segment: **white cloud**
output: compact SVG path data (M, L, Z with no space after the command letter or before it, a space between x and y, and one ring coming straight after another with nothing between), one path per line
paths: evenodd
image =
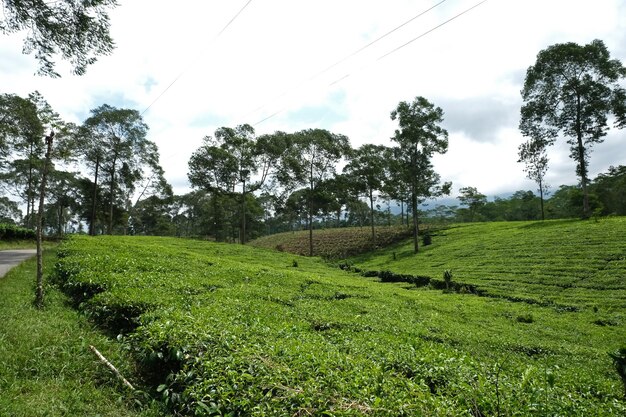
M380 57L476 4L480 0L449 0L354 56L321 72L437 2L433 0L381 2L356 0L330 1L253 0L218 39L217 34L247 1L216 0L209 2L190 0L175 4L160 0L124 0L112 14L112 34L118 47L111 56L101 58L83 77L71 76L66 69L59 80L32 76L37 67L33 57L21 55L21 36L0 36L0 75L2 91L24 95L36 89L68 120L80 123L93 107L106 103L118 106L133 106L141 112L153 103L144 116L150 128L150 139L158 144L166 174L178 193L184 192L188 158L204 137L219 127L256 122L278 111L275 116L256 126L257 133L320 127L348 135L354 147L367 143L389 144L395 126L388 116L400 101L409 101L420 94L444 109L450 136L450 152L435 159L442 178L459 186L474 186L488 195L520 189L535 189L533 183L525 179L521 164L516 163L518 144L523 140L517 129L521 89L526 68L533 64L538 52L552 43L573 41L584 44L596 38L603 39L615 58L626 61L625 35L624 4L618 0L595 2L576 0L490 0L475 9L384 58ZM626 155L617 144L624 140L624 131L612 133L591 155L591 170L597 174L612 165L626 164ZM575 170L565 145L551 149L551 165L547 180L554 186L576 183ZM174 84L155 102L156 98L175 80Z

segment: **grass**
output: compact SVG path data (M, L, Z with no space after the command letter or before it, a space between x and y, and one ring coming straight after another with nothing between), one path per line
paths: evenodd
M623 320L626 303L626 217L604 218L598 222L571 220L461 224L438 232L433 238L433 244L422 248L418 254L414 254L412 246L408 242L352 258L350 262L362 269L380 271L388 270L401 274L420 275L442 280L444 271L451 270L456 282L462 284L471 284L487 295L548 305L590 309L595 308L608 315L615 315L617 321Z
M403 283L386 284L332 268L317 259L242 246L163 238L133 237L75 237L60 248L57 280L86 315L113 335L119 334L138 362L142 374L166 404L179 413L195 415L333 415L340 416L363 415L572 415L623 416L626 410L621 382L608 355L623 346L626 327L622 311L608 315L588 309L566 311L538 305L421 288Z
M36 266L34 258L11 270L4 278L0 278L0 388L0 415L16 417L53 416L152 416L163 415L155 403L140 409L134 403L135 397L127 392L107 369L95 359L87 346L94 345L125 373L132 374L134 370L130 358L117 342L106 337L90 325L85 317L67 305L67 298L52 287L47 288L45 309L40 311L33 307ZM52 268L56 255L55 250L47 250L44 259L47 274Z
M0 250L4 250L27 249L36 249L36 242L29 240L10 240L8 241L4 240L0 240Z

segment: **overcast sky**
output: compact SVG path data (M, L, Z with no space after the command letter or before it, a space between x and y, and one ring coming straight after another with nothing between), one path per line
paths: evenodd
M452 181L455 194L460 187L473 186L489 196L537 188L525 176L517 159L517 146L524 140L518 131L520 95L526 69L534 63L538 52L552 44L572 41L581 44L602 38L614 58L626 63L626 0L488 0L447 23L443 23L481 2L476 0L430 0L252 0L226 30L218 34L249 0L186 0L178 2L155 0L121 0L111 15L112 35L118 45L111 56L100 58L82 77L72 76L64 63L58 66L63 78L51 79L33 75L38 65L32 55L22 55L21 36L0 36L0 93L27 94L37 89L66 120L80 124L94 107L105 104L145 111L144 118L150 129L148 138L158 145L167 178L178 194L188 192L187 163L192 152L219 127L251 123L258 134L320 127L349 137L354 148L366 143L390 145L395 125L389 115L400 101L410 101L422 95L445 111L444 127L449 131L449 152L436 158L435 167L444 181ZM612 165L626 165L626 130L610 132L604 143L595 147L591 155L590 172L592 178ZM575 166L563 141L549 151L550 165L546 181L554 188L562 184L576 184ZM432 9L354 55L362 48L428 9Z

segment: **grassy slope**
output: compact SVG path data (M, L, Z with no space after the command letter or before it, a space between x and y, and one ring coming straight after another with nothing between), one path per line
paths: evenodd
M126 364L130 363L128 356L122 352L119 345L92 328L83 317L66 305L66 297L53 288L47 290L46 308L40 312L31 306L34 297L33 286L36 268L35 260L30 260L10 271L5 278L0 279L0 415L16 417L53 416L158 416L156 409L140 412L128 407L128 394L103 365L96 361L88 346L93 344L125 373L133 372ZM47 271L51 270L56 254L48 251L44 259Z
M98 239L80 238L66 245L59 265L68 290L77 294L96 285L106 290L81 306L94 320L113 329L142 324L125 339L147 368L172 371L167 380L161 375L163 397L185 412L232 412L253 415L306 415L328 411L334 415L455 415L472 413L486 415L622 415L626 410L620 384L607 353L623 345L626 326L622 315L613 314L611 327L595 325L603 311L560 312L552 308L460 294L449 294L397 284L385 284L330 268L317 260L234 245L223 245L175 239L103 237Z
M375 245L371 237L371 227L358 227L313 230L313 237L314 255L326 258L344 258L348 256L373 250L377 247L384 247L404 239L411 235L405 226L377 226L375 230L377 240ZM276 250L307 256L309 252L309 231L286 232L262 237L249 243L250 246Z
M453 270L454 281L476 285L489 294L571 306L596 307L605 312L618 314L622 318L626 307L626 217L602 219L598 222L570 220L538 222L519 222L464 224L439 232L434 238L431 246L422 247L418 255L414 254L410 242L356 257L351 260L355 265L370 270L390 270L398 273L429 276L440 280L445 269Z

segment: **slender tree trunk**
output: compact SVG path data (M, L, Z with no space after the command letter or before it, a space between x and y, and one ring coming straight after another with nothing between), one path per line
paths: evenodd
M243 180L242 197L242 219L241 234L241 238L240 240L242 245L246 243L246 201L245 180Z
M90 220L89 235L95 236L95 226L96 212L97 192L97 188L99 164L99 154L96 158L96 163L94 179L94 187L92 199L92 203Z
M373 196L373 190L371 189L369 190L370 210L370 220L371 224L372 240L375 244L376 240L375 232L374 219Z
M312 209L309 207L308 217L309 235L309 256L313 257L313 232L312 221L313 217L312 213Z
M540 198L541 216L541 220L543 221L545 220L544 209L544 197L543 186L543 182L540 178L539 183Z
M417 196L414 191L411 196L412 204L412 209L413 231L414 253L418 253L419 249L419 228L418 224L417 205Z
M33 227L33 222L32 218L34 211L34 199L32 191L32 170L33 147L32 142L29 146L28 162L29 166L27 179L26 200L27 205L26 222L26 227Z
M35 303L36 308L40 309L43 308L44 300L43 275L43 252L42 248L43 232L43 216L44 208L45 186L47 173L50 160L54 132L51 132L46 138L47 149L45 156L40 185L39 206L37 217L36 246L37 268Z
M585 154L582 136L581 117L581 105L580 94L577 97L577 113L576 117L577 149L579 161L579 168L581 179L581 184L583 192L583 218L590 218L590 208L587 183L587 169L585 161Z
M107 234L112 235L113 233L112 229L113 227L113 209L114 201L115 181L115 165L116 161L114 157L113 166L111 175L110 190L110 197L109 216L107 230Z

